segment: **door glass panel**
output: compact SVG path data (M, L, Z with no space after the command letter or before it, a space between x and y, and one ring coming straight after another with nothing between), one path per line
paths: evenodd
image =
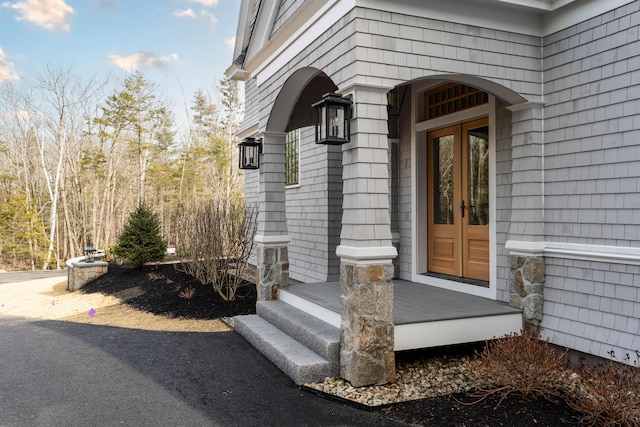
M489 159L488 126L470 129L467 136L468 140L468 164L469 166L468 175L469 225L489 225Z
M454 135L444 135L434 139L433 143L434 154L433 158L435 163L433 171L434 175L434 186L433 190L434 204L434 224L454 224L454 139Z

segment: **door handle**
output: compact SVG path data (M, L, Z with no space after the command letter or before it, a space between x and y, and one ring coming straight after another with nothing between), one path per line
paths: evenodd
M465 212L465 206L466 208L465 204L464 200L463 200L460 206L461 210L462 218L464 218Z

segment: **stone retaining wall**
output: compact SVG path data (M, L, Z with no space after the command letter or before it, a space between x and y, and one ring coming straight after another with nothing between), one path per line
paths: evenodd
M72 291L78 290L94 279L107 273L108 269L108 263L103 261L86 262L82 261L67 263L68 279L68 283L67 290Z

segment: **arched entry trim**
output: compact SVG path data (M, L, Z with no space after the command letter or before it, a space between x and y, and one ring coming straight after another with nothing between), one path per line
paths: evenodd
M311 104L316 101L320 100L323 93L336 91L337 87L322 71L311 67L307 67L296 71L287 79L280 91L272 107L266 126L266 131L284 132L288 130L290 120L297 117L296 112L296 108L307 107L311 112ZM309 84L317 78L317 83L310 89ZM309 98L308 107L304 98ZM301 100L305 102L305 106L300 104Z
M529 101L521 95L510 89L493 81L478 77L469 75L457 74L447 74L445 75L437 75L424 77L410 82L408 83L414 83L428 80L454 82L465 84L480 89L493 95L497 98L502 100L508 105L516 105L525 103Z

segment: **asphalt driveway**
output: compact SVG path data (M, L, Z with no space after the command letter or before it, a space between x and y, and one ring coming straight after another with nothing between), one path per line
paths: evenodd
M46 320L42 321L0 316L0 426L180 426L387 426L402 425L383 418L378 413L363 411L337 402L324 399L302 390L235 332L201 333L158 332Z
M7 283L16 283L46 278L57 277L67 277L67 270L47 270L45 271L31 271L9 272L0 272L0 284Z

